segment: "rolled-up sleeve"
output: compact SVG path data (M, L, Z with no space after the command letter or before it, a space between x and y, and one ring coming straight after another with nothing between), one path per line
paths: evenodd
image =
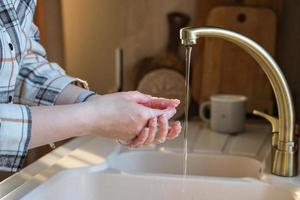
M36 26L32 24L29 34L24 33L27 42L26 46L27 50L22 59L20 67L20 71L17 80L16 84L14 102L16 103L30 105L54 105L57 98L62 91L68 84L72 83L80 86L86 88L87 86L86 82L76 78L71 77L65 74L65 72L57 63L49 62L46 58L46 54L44 49L39 42L39 32Z
M11 104L0 104L0 170L9 171L16 171L22 167L23 162L28 150L28 146L31 135L32 120L29 106L50 105L54 105L57 98L64 88L71 83L87 89L87 83L79 79L68 76L60 66L55 63L49 62L46 58L46 54L44 48L39 43L39 31L33 23L30 30L27 34L23 32L24 36L26 39L26 47L19 64L19 72L16 79L13 101Z
M27 153L28 145L31 135L31 128L32 120L30 110L28 106L12 104L0 104L0 165L0 170L14 172L21 168L25 157Z

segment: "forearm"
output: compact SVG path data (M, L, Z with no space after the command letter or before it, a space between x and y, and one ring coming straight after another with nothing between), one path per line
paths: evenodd
M77 136L81 136L90 132L88 123L87 118L81 116L88 116L89 112L87 108L84 104L77 104L75 105L47 106L31 107L32 121L32 126L31 139L29 143L29 148L33 148L39 146L58 141L68 138Z
M58 141L68 138L77 136L81 136L89 132L88 127L89 129L87 118L81 116L87 116L89 112L86 106L81 104L74 104L79 96L83 93L89 91L83 88L70 84L65 87L55 102L55 106L40 106L31 108L32 118L32 132L31 139L29 144L29 148L33 148L39 146Z
M130 140L136 138L139 140L138 134L144 136L150 134L140 134L145 127L149 125L149 119L156 118L162 116L164 120L159 121L159 138L166 138L169 129L168 125L168 121L176 112L176 107L180 103L176 100L160 99L151 97L137 92L125 92L118 93L100 96L101 95L94 95L85 102L76 104L51 106L31 107L32 124L31 139L29 143L29 148L33 148L42 145L72 137L81 136L92 133L113 139ZM179 134L180 130L180 124L169 128L174 132L169 136L173 138ZM146 130L150 131L149 126ZM149 105L150 107L144 106ZM151 126L151 128L156 129Z

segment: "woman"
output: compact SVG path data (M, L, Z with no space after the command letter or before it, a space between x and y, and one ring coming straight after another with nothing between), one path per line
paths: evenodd
M38 30L32 22L36 1L32 0L0 0L0 91L0 170L13 171L20 169L28 148L32 148L71 137L89 134L96 134L118 140L118 142L128 147L137 147L153 143L161 143L174 138L181 132L181 123L176 122L169 126L168 120L175 114L179 101L168 99L156 98L137 92L125 92L106 95L102 96L88 90L86 82L66 75L62 69L55 63L48 62L43 47L38 43L39 37Z

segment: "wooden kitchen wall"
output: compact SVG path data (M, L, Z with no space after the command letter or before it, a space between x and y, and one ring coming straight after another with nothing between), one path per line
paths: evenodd
M91 87L99 92L105 92L114 87L114 48L119 47L124 48L124 65L125 69L124 82L124 89L129 90L134 89L135 82L135 75L132 70L136 62L143 57L155 55L163 50L165 46L167 37L167 25L164 19L167 12L174 10L178 10L187 13L192 17L192 25L203 26L207 15L210 9L217 6L226 5L242 5L270 8L276 12L278 19L277 47L276 48L275 56L281 67L285 73L290 84L293 93L299 120L300 116L300 85L298 76L299 72L300 58L297 54L300 48L299 41L299 1L295 0L284 1L280 0L216 0L212 1L204 0L191 0L187 1L181 0L157 0L151 1L145 0L141 1L133 0L129 0L125 2L120 0L104 1L88 0L86 4L83 8L79 0L43 0L45 3L46 12L50 13L47 18L46 26L49 27L47 32L48 44L53 46L47 48L48 52L52 60L59 60L60 64L63 56L61 50L57 41L62 41L62 39L57 40L53 35L58 35L55 37L61 38L62 32L60 28L60 20L56 17L49 16L60 8L60 2L63 6L63 13L65 28L65 38L67 37L65 53L67 56L66 62L68 71L73 68L80 68L79 70L75 69L74 74L83 78L89 80ZM201 63L203 59L201 52L203 43L199 43L198 48L194 49L193 68L193 81L199 80L199 74L201 74ZM79 12L83 17L88 11L88 5L93 5L94 9L91 10L86 20L91 20L92 24L84 25L85 20L72 20ZM97 12L101 12L98 18L93 17ZM200 89L195 86L192 90L196 91ZM103 36L107 42L102 44ZM194 84L200 88L202 84ZM98 26L98 29L94 29L93 26ZM96 51L90 51L96 47ZM108 32L106 35L102 32ZM87 40L81 38L88 38L88 42Z
M130 90L135 89L135 75L133 72L134 65L141 59L148 56L153 56L164 50L166 46L168 30L166 15L171 11L180 11L188 14L194 19L197 0L128 0L124 1L120 0L86 0L84 4L79 0L62 0L63 21L64 27L65 60L67 71L73 75L81 77L89 81L91 88L99 92L106 92L114 87L114 52L116 47L122 47L124 51L124 90Z
M298 122L300 119L300 82L299 75L300 57L298 52L300 52L300 25L299 21L300 17L300 1L296 0L283 1L279 0L216 0L212 1L198 0L189 0L191 1L177 0L172 1L164 0L144 1L130 0L125 2L120 0L106 1L102 0L95 4L90 0L86 4L93 4L96 11L103 7L116 16L109 26L105 26L110 30L114 30L118 32L116 41L111 41L108 49L103 50L104 45L97 48L97 55L101 55L97 60L97 64L93 57L91 63L97 67L90 66L90 63L83 64L84 72L77 74L90 81L92 88L100 92L104 92L113 87L114 81L114 58L113 51L115 47L123 47L125 56L124 58L125 69L124 82L126 90L134 89L134 76L132 69L135 63L142 57L154 55L163 50L166 42L167 34L167 30L166 21L162 20L167 12L173 10L179 10L188 13L192 18L192 23L198 26L202 26L208 13L211 8L222 5L243 5L265 7L270 8L276 12L278 19L277 45L275 55L276 59L283 70L289 82L294 98ZM79 0L40 0L38 2L44 2L44 9L47 14L45 26L47 30L46 35L47 49L50 59L63 63L61 21L57 13L60 9L60 3L70 7L70 11L65 11L65 15L79 10L81 5ZM203 43L200 42L200 45L193 50L194 60L193 82L199 80L197 77L201 74L201 63L203 60L201 52ZM69 55L69 68L81 58L76 54L77 58L72 58L73 53L68 53L66 49L65 53ZM101 21L98 26L111 19L107 18L108 14L104 12L103 19L96 19ZM74 41L85 36L93 36L89 33L82 36L76 32L78 38L72 38L69 42ZM89 37L98 47L97 40L97 36ZM80 31L88 32L93 31L92 27ZM74 42L74 46L79 46L78 42ZM200 89L194 86L193 91ZM102 29L98 31L104 32L107 31ZM201 83L196 85L201 88ZM71 27L76 21L71 23ZM66 37L71 34L65 34Z
M192 88L192 95L195 101L199 103L208 100L209 96L215 93L237 93L249 96L248 111L253 110L253 108L260 109L272 113L272 97L269 84L268 81L263 79L265 77L262 71L249 55L244 53L242 49L225 42L221 39L209 39L199 40L193 53ZM282 0L277 1L265 0L216 0L214 1L197 1L197 7L195 24L200 27L205 25L223 27L242 33L257 41L274 56L274 36L278 36L276 28L276 19L274 25L274 18L268 10L262 10L265 8L274 11L278 18L282 12ZM234 18L242 13L249 18L245 23L235 22ZM217 16L217 8L229 13L224 16ZM239 63L234 57L230 62L229 56L237 56L246 62ZM234 72L234 68L236 68L235 74L225 74L225 70ZM209 51L210 44L219 44ZM255 92L257 86L263 89L259 92ZM217 72L222 70L224 74L220 74L218 79ZM243 81L237 86L234 80ZM255 30L264 29L264 33L260 33ZM263 19L258 22L254 22L258 20L260 15ZM239 73L239 77L233 78L237 72ZM252 80L256 75L259 81ZM268 18L272 20L267 24L262 24L267 22ZM268 35L268 29L273 32ZM244 64L250 64L246 66L240 67ZM221 53L223 49L226 53ZM250 8L248 10L242 7ZM213 68L219 68L219 71ZM268 16L270 17L263 17L264 15ZM233 66L236 62L237 66ZM215 62L215 65L210 64ZM227 54L229 50L231 53ZM206 55L212 55L209 57ZM221 81L227 81L226 83ZM251 74L255 76L250 76ZM210 80L205 80L207 78Z
M61 5L60 7L61 0L38 0L35 15L35 20L34 18L36 24L39 28L40 34L40 41L47 51L47 58L51 61L55 62L59 64L64 68L64 55L62 26Z

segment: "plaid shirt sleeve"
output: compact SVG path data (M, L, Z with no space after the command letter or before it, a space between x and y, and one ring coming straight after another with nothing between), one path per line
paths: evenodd
M0 165L0 170L5 171L9 171L13 172L18 170L22 165L25 157L27 153L28 145L30 139L31 133L31 115L28 106L12 104L0 104Z
M21 62L21 68L18 76L16 85L14 102L17 103L29 105L54 105L57 98L62 91L68 84L72 83L82 87L88 89L87 83L79 79L71 77L66 75L64 71L58 64L50 62L46 59L46 54L44 49L39 42L39 32L36 26L32 24L29 34L24 33L27 40L27 51Z
M32 25L29 35L24 33L26 40L26 46L27 48L20 64L20 70L17 77L13 100L13 104L0 104L0 170L5 171L16 171L20 169L28 150L28 145L31 135L31 128L32 120L30 110L28 105L32 106L45 105L54 105L55 102L58 96L67 85L71 83L82 87L88 89L86 82L66 75L64 71L55 63L47 62L46 55L44 48L38 43L39 37L39 32L35 25Z
M36 0L16 1L7 0L5 1L0 1L0 93L0 171L16 171L20 169L26 156L31 135L32 120L29 106L48 105L54 105L58 96L67 85L71 83L87 88L86 82L80 80L66 75L65 73L57 64L49 62L46 58L46 54L44 49L39 43L39 33L37 28L32 22Z

